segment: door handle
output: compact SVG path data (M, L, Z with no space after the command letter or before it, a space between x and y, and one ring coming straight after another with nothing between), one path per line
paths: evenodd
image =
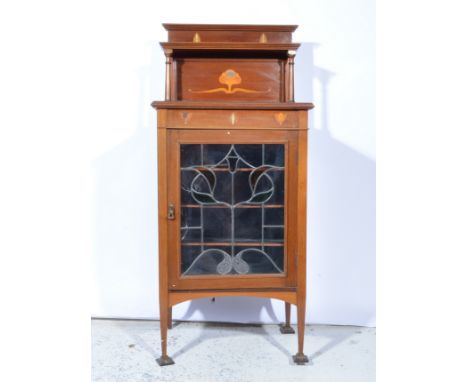
M168 216L167 216L169 220L175 220L175 208L173 203L169 203L168 210Z

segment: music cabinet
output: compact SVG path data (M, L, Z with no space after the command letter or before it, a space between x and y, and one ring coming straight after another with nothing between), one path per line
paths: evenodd
M163 24L168 33L168 42L161 43L166 58L165 101L156 101L151 104L157 111L158 143L159 259L160 315L162 356L156 361L162 366L174 363L167 353L167 332L172 320L172 306L193 299L222 296L246 296L278 299L285 302L285 324L280 327L282 333L295 333L290 324L290 304L297 305L298 352L293 358L298 365L309 361L303 352L306 290L306 216L307 114L314 104L294 102L294 57L300 44L292 43L292 33L298 26L282 25L207 25Z

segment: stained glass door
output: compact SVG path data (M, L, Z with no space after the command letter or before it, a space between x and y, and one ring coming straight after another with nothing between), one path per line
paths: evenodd
M177 268L177 278L211 277L273 276L286 277L287 241L287 222L286 215L288 170L287 165L288 142L249 143L232 141L232 143L188 142L181 140L173 149L178 152L171 158L179 164L173 174L179 178L171 191L178 200L176 211L178 217L176 227L179 240L174 249L178 255ZM234 132L240 136L243 132Z

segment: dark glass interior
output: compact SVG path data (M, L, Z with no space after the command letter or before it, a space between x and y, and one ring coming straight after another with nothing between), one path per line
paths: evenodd
M284 144L181 144L181 151L181 263L182 275L267 274L284 272L284 190L285 186L284 167Z

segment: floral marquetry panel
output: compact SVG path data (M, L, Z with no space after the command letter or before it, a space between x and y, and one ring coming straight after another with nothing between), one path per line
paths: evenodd
M181 274L185 276L200 275L282 274L284 269L285 220L284 215L285 191L285 146L281 144L180 144L181 212Z
M281 80L283 67L280 60L276 60L260 58L254 61L246 59L229 59L225 58L209 62L198 59L182 58L178 60L177 73L180 83L176 99L188 101L204 101L215 100L234 101L245 100L268 101L279 101L281 97Z

